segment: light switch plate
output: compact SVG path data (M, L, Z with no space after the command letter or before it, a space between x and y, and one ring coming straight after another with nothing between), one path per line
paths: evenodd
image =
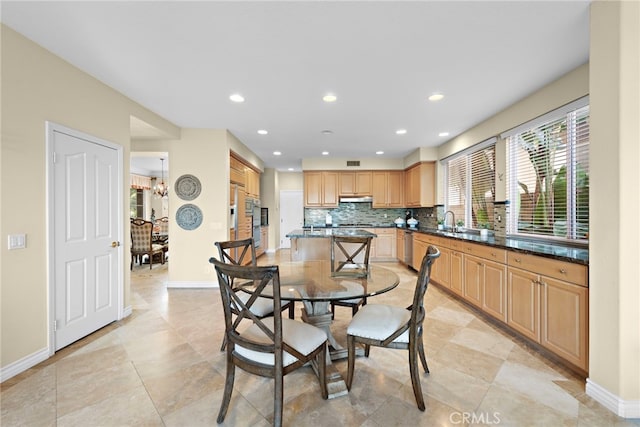
M26 248L26 234L10 234L12 235L8 235L8 248L9 250L20 249Z

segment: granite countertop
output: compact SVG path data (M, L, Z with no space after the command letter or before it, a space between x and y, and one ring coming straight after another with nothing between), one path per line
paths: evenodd
M314 226L313 230L309 228L301 229L296 229L286 234L286 237L291 238L327 238L334 235L339 236L376 237L378 236L374 233L361 229L352 227L354 226L346 227L333 227L317 228Z
M470 232L459 232L455 233L425 228L411 229L417 232L472 242L534 255L538 255L585 265L589 265L589 252L587 247L579 247L558 243L551 243L538 240L532 240L521 238L497 237L491 234L487 237L483 238L478 233Z

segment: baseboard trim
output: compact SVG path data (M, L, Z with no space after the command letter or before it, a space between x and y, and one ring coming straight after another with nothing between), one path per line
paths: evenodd
M586 394L598 402L617 415L624 418L640 418L640 400L624 400L587 378L586 383Z
M131 315L132 313L132 306L130 305L125 307L124 307L123 311L122 315L123 314L122 318L125 318Z
M3 382L15 376L40 363L48 359L49 357L49 348L44 348L4 367L0 368L0 382Z
M165 283L167 288L218 288L218 285L217 281L215 282L183 281L167 281Z

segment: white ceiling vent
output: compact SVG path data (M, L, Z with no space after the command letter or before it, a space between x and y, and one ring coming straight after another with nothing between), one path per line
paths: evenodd
M359 167L360 165L360 161L358 160L349 160L346 162L346 166L349 167Z

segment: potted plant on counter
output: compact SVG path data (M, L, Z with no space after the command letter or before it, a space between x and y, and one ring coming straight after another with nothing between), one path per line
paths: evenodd
M437 222L437 226L438 230L443 230L444 228L444 220L442 219L438 219Z
M489 225L489 223L484 222L482 223L478 223L478 226L480 230L480 236L484 238L488 237Z

